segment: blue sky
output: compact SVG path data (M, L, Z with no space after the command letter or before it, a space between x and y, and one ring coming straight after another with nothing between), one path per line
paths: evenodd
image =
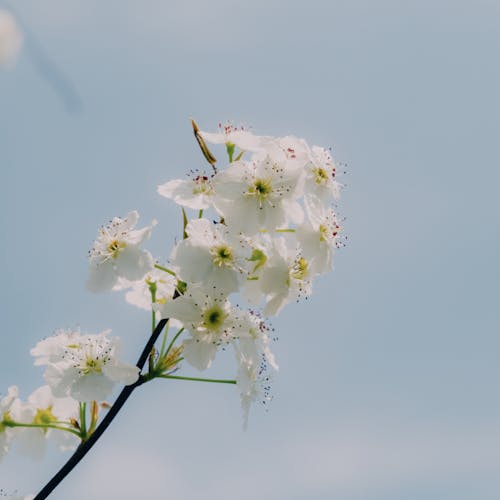
M155 254L167 256L181 224L176 207L156 194L156 186L203 164L189 128L192 116L207 130L228 119L268 135L296 134L315 144L333 148L335 158L348 164L341 209L349 242L337 255L335 273L319 280L310 301L289 307L273 322L280 340L274 346L281 369L273 385L274 400L268 412L254 407L247 432L242 432L238 395L231 387L155 382L140 390L93 451L53 495L53 499L122 498L250 499L297 500L435 500L497 499L500 495L500 405L497 395L499 314L498 135L500 72L498 64L500 5L494 1L240 1L191 2L66 0L19 0L14 4L24 26L77 89L83 109L71 114L25 50L14 70L0 73L0 141L3 286L0 292L3 333L0 338L2 388L18 383L24 397L41 383L41 371L33 366L28 349L58 327L80 326L91 333L110 328L124 339L127 359L136 359L149 323L148 315L127 305L120 295L91 295L83 289L87 271L86 255L99 226L111 217L137 208L143 221L160 220L149 246ZM30 493L40 487L66 458L54 450L39 464L12 453L0 464L0 488ZM232 375L234 368L229 354L212 372L216 376Z

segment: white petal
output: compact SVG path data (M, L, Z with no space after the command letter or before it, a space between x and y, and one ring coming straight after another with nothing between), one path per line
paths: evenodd
M103 373L108 377L115 382L119 382L125 385L129 385L134 383L138 380L140 369L136 366L135 366L120 362L115 363L117 364L105 365L103 369Z
M90 265L90 274L86 284L87 289L92 292L96 293L111 290L117 281L117 275L110 260L97 265Z
M189 364L201 371L207 369L211 364L217 352L217 346L210 342L205 342L194 339L188 339L183 342L184 349L183 350L183 357Z
M82 402L89 402L93 400L99 401L103 401L111 394L114 384L112 380L102 374L94 373L93 372L80 377L74 381L71 390L71 396Z
M119 254L115 261L117 274L130 280L140 280L147 272L153 268L154 264L153 258L149 252L145 250L142 250L136 246L126 246Z

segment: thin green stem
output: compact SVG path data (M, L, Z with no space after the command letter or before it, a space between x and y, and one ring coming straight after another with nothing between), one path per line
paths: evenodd
M183 227L183 239L187 239L188 235L186 231L186 228L188 223L188 219L185 211L183 207L182 208Z
M61 426L64 422L59 422L60 425L52 424L36 424L32 423L32 424L18 422L10 421L8 422L3 422L4 425L8 427L19 427L28 428L55 429L64 431L69 432L81 438L80 432L73 429L66 428Z
M198 218L202 218L203 216L203 209L200 209L199 211Z
M228 156L229 160L229 164L233 162L233 157L235 148L235 144L228 142L226 144L226 149Z
M181 380L194 381L205 382L216 383L233 384L237 384L236 380L218 379L209 379L193 377L189 377L169 375L159 375L158 377L160 378L171 379Z
M154 331L156 327L156 312L153 305L156 301L156 284L151 284L149 288L150 289L152 305L152 326L151 331Z
M87 436L86 415L86 404L85 402L81 402L79 403L80 415L80 434L82 439L85 439Z
M176 273L173 271L165 267L158 264L155 264L154 266L155 268L163 271L173 276L176 276Z
M181 328L173 338L169 345L165 354L166 355L169 353L175 342L180 335L184 330L184 328Z
M276 229L275 232L282 233L294 233L297 231L294 229Z
M165 352L166 344L168 336L169 324L170 323L167 323L163 336L163 338L159 356L159 360L160 359L164 356Z

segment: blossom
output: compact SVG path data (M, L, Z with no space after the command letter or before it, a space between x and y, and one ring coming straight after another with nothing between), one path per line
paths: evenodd
M115 383L119 382L125 385L133 384L138 378L140 370L136 367L123 362L118 359L120 344L119 337L107 338L108 330L96 335L92 334L83 335L78 332L59 330L54 336L41 340L30 352L35 358L35 365L47 365L44 375L44 379L50 386L55 397L65 397L70 396L80 401L104 400L111 392Z
M259 151L265 148L271 138L266 136L257 136L242 127L240 128L236 127L231 124L219 125L219 132L215 133L211 133L203 131L198 131L199 135L207 142L215 144L224 144L237 147L243 151Z
M186 180L172 180L157 187L157 192L161 195L172 200L179 205L185 207L199 210L211 207L214 192L211 178L204 173L193 173L190 179Z
M137 211L132 211L124 218L115 217L108 226L101 229L90 253L90 274L86 287L93 292L98 292L112 289L119 277L133 281L141 279L153 267L154 263L152 256L148 251L140 249L139 245L150 236L151 231L156 221L144 228L138 230L134 229L139 217Z
M0 401L0 461L9 449L10 443L17 429L11 428L4 424L12 419L11 414L12 409L19 403L17 386L9 386L7 394Z
M292 136L286 136L284 137L274 138L266 146L265 154L271 157L274 161L279 162L287 161L299 168L303 168L310 158L309 146L305 140Z
M306 189L308 193L313 194L323 200L328 201L331 199L338 199L340 195L341 184L336 180L337 168L328 150L314 145L309 155L309 160L306 165Z
M7 66L11 65L15 62L23 44L23 36L13 15L6 10L0 8L0 66L4 65Z
M246 283L245 295L252 303L257 304L264 298L266 302L263 313L267 316L278 314L287 303L309 296L312 292L312 278L314 274L311 268L310 263L293 244L287 243L283 237L267 239L267 247L260 251L264 254L261 260L263 264L257 268L253 279Z
M43 425L52 425L78 418L78 402L71 397L55 398L50 387L46 385L37 389L28 397L28 401L21 403L12 415L16 422ZM18 436L16 440L18 447L22 453L34 459L41 459L45 453L47 438L54 439L62 451L73 449L78 445L78 440L74 434L60 430L54 431L49 428L22 428L18 428Z
M188 363L200 370L204 370L210 366L220 346L231 342L244 331L245 326L242 320L242 311L232 306L224 294L213 289L209 295L201 286L190 286L185 294L166 304L158 307L163 317L171 317L181 322L191 335L191 338L184 340L183 356Z
M237 342L239 352L243 353L247 359L252 359L255 366L263 362L271 366L274 370L278 370L278 365L274 356L270 348L269 329L264 320L252 311L248 311L240 318L240 335Z
M180 242L174 249L170 260L177 270L178 276L184 281L191 283L203 285L228 293L237 291L244 274L243 265L247 263L244 259L245 248L243 240L232 232L223 224L214 224L206 219L194 219L188 223L185 230L188 237Z
M162 270L154 268L139 280L135 281L131 281L123 279L119 279L113 290L131 289L124 295L127 302L140 308L146 310L152 310L152 290L154 290L155 298L155 302L161 304L165 303L173 298L177 282L176 277Z
M268 230L272 231L290 222L300 223L303 219L303 210L297 200L303 193L302 171L290 162L278 162L266 155L262 160L248 162L244 161L233 162L227 169L218 173L214 179L215 192L214 203L216 210L220 213L231 230L251 235L261 230Z
M304 256L311 260L311 270L318 274L327 272L332 269L333 251L339 240L339 234L341 230L337 216L334 210L322 204L318 197L311 195L306 198L306 208L308 216L308 221L299 227L296 232L297 238L300 244Z
M247 429L250 408L252 404L259 399L265 404L272 399L270 395L270 378L266 373L265 368L260 363L256 363L254 358L247 356L245 352L235 347L235 353L238 364L238 373L236 379L236 385L240 392L241 405L243 412L243 428Z

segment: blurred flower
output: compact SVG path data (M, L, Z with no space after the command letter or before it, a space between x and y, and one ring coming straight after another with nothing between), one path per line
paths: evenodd
M50 387L46 385L37 389L28 397L28 401L18 405L12 416L16 422L31 424L45 425L56 424L60 422L67 422L78 417L78 402L71 397L55 398ZM19 427L16 443L20 452L38 461L45 454L47 438L53 438L63 452L75 448L79 442L77 437L72 433L46 428L25 428Z
M11 416L10 413L15 405L19 403L17 386L10 386L8 389L7 395L0 400L0 461L9 449L11 441L17 430L4 425L5 421L11 420Z
M13 15L8 11L0 8L0 66L11 66L15 63L23 44L23 36Z

